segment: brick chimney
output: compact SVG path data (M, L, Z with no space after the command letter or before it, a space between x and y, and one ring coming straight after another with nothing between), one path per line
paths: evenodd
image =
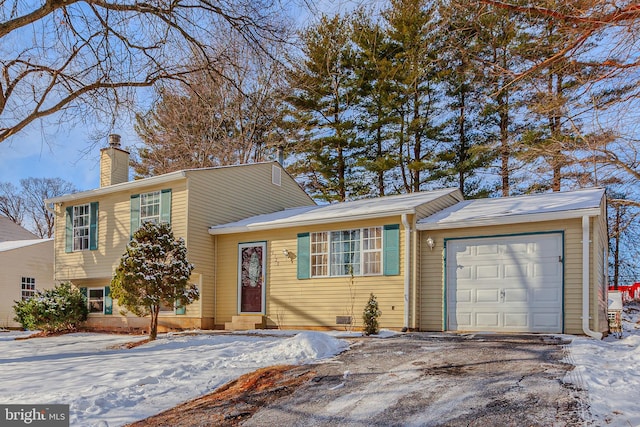
M129 177L129 152L122 149L120 142L121 136L114 134L109 135L109 146L101 149L100 156L100 188L125 182L127 182Z

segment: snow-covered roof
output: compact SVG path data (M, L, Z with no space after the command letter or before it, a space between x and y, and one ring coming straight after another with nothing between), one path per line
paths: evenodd
M581 190L517 196L511 197L480 199L462 201L439 212L418 221L417 226L418 230L429 230L479 226L574 218L585 216L594 216L600 214L600 205L606 191L600 187Z
M20 240L0 242L0 252L2 252L21 248L47 242L53 241L53 237L48 239L40 239Z
M443 189L437 190L389 196L338 203L313 206L307 206L288 209L269 214L259 215L234 222L210 227L209 234L223 234L306 225L329 223L334 223L339 221L358 220L405 214L415 214L418 207L445 196L450 196L457 200L462 200L462 195L458 189Z

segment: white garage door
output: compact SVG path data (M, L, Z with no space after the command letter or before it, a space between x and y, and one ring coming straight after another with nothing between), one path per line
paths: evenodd
M553 233L504 237L452 240L447 241L446 260L447 286L447 330L462 331L533 332L562 333L563 276L562 261L562 235Z

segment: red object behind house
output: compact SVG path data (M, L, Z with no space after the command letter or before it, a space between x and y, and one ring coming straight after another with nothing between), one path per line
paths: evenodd
M618 286L617 290L621 293L623 298L623 302L626 302L636 300L640 300L640 282L637 282L632 285L622 286ZM610 286L609 288L610 292L615 290L613 286Z

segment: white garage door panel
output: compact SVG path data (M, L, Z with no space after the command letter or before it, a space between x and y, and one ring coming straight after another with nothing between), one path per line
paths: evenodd
M562 234L554 233L505 237L453 240L447 242L446 264L447 278L447 326L450 330L531 332L562 333Z

